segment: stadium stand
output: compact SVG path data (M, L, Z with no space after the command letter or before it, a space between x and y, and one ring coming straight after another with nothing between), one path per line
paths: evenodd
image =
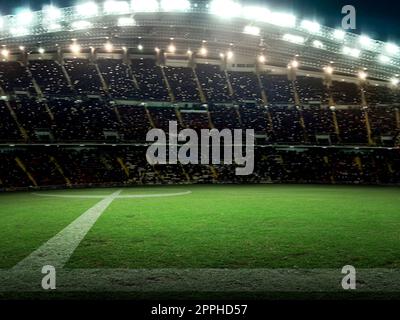
M135 84L133 75L128 65L121 60L111 59L101 59L97 62L100 71L106 82L110 94L113 98L120 99L133 99L140 96L139 90L137 89Z
M40 88L42 92L45 96L72 96L73 94L72 88L70 87L66 78L63 72L61 65L57 62L53 60L33 60L29 62L29 68L33 76Z
M188 67L166 67L164 68L167 79L172 90L176 101L185 102L200 102L200 97L197 85L195 81L193 69Z
M196 68L196 72L207 101L218 103L228 102L232 100L229 93L228 83L226 77L225 72L221 71L220 66L216 65L208 64L197 64Z
M132 60L132 67L133 73L137 81L140 90L138 94L135 98L141 101L170 101L168 91L164 82L162 72L160 67L156 65L155 60L150 58L140 58Z
M104 90L103 85L101 81L100 76L96 68L95 64L86 59L66 59L64 64L73 84L73 86L78 94L83 95L104 95Z

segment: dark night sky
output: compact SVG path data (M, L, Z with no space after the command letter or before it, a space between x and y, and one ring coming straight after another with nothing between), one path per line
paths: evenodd
M400 25L399 21L400 9L400 4L396 4L398 0L300 0L242 0L241 3L262 3L272 9L277 8L284 10L292 10L297 16L311 18L315 18L321 23L333 27L340 26L342 16L341 13L341 8L345 5L349 4L354 5L357 10L357 30L354 32L367 34L371 37L381 40L386 41L390 40L400 42ZM50 2L52 0L0 0L0 12L3 14L9 14L13 12L15 8L22 6L29 6L35 10L40 9L42 5ZM78 0L53 0L53 3L62 6L66 6L73 5Z

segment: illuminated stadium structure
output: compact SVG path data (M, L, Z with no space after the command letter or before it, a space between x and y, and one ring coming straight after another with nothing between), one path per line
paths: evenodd
M130 2L108 0L103 3L83 2L73 7L59 9L52 6L44 7L42 11L34 12L22 9L17 15L0 17L0 33L3 59L16 53L22 48L28 52L70 50L71 39L76 39L82 49L97 48L103 47L105 38L111 38L115 49L127 48L137 51L151 52L155 48L166 49L172 41L178 53L185 54L188 49L197 54L202 44L206 40L209 57L217 57L232 48L236 57L240 57L249 63L254 63L257 56L263 61L265 56L269 65L284 66L297 55L302 67L320 71L324 67L334 62L335 72L354 75L368 66L368 77L390 81L397 85L396 75L400 66L399 48L396 44L379 41L323 26L314 21L298 19L292 14L271 11L267 8L241 4L230 0L200 1L176 0L172 1L140 0Z
M313 21L301 20L290 14L270 11L265 8L243 5L228 0L196 1L177 0L173 1L138 0L131 3L126 1L80 2L77 6L61 9L49 6L38 12L22 10L16 15L1 17L0 109L0 189L7 189L32 187L116 184L120 185L194 183L269 183L274 182L400 184L400 95L398 74L400 51L396 44L377 41L323 26ZM206 166L151 166L145 161L146 133L153 128L167 130L169 121L176 121L180 129L254 129L256 146L255 174L246 178L234 177L234 165Z

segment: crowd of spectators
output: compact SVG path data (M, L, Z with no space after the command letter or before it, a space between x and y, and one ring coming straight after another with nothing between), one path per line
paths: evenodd
M41 186L74 186L110 184L126 185L204 183L314 183L337 184L400 184L400 153L398 149L373 150L328 148L285 148L261 147L255 149L255 172L248 176L235 176L236 165L221 164L217 165L150 165L146 160L146 148L138 146L117 146L113 147L17 147L0 150L0 189L8 189Z

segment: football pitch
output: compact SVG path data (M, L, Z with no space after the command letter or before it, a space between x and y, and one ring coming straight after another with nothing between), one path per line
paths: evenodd
M278 291L305 290L314 271L314 278L328 279L321 291L339 290L342 266L351 265L364 272L365 279L360 282L366 289L374 291L397 291L399 286L400 254L400 189L392 187L276 185L251 185L203 186L185 185L103 189L64 190L0 194L0 292L22 291L27 292L40 291L41 268L46 265L54 266L57 271L57 284L63 291L194 291L261 291ZM279 275L282 281L274 284L269 277L279 281ZM296 280L300 280L294 288L289 286Z

